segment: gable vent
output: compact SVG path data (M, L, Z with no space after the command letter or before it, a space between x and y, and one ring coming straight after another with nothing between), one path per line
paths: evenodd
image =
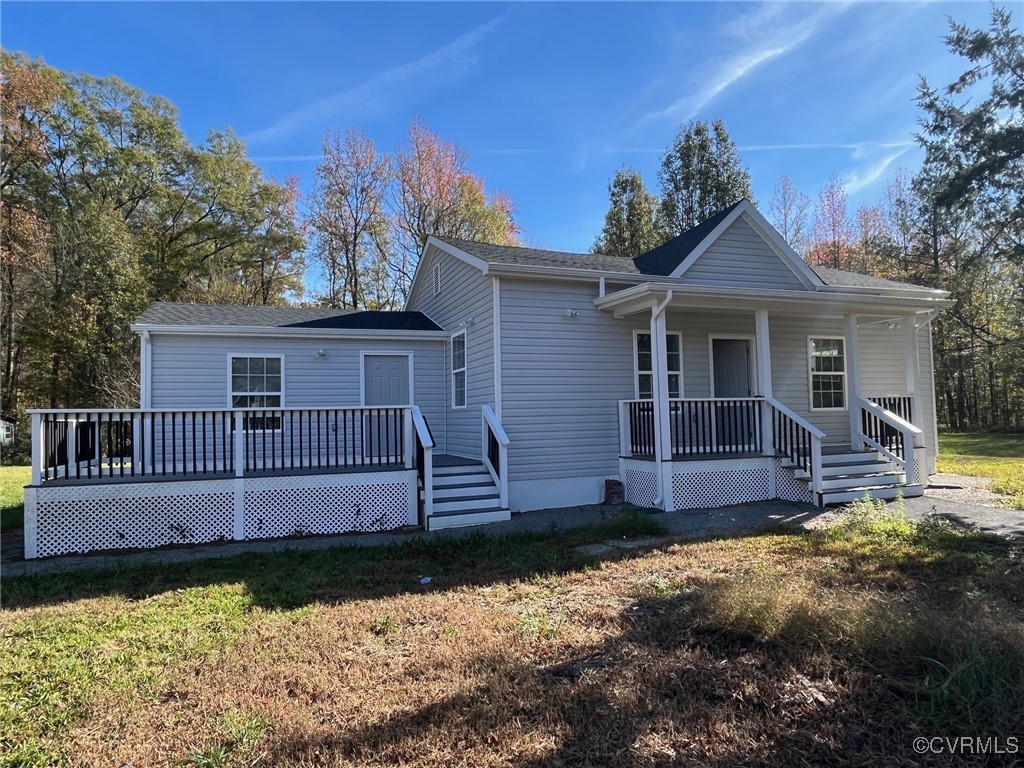
M441 269L440 264L434 264L432 272L433 295L439 295L441 292Z

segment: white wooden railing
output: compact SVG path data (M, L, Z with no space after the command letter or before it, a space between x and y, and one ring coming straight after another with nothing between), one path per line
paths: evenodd
M359 469L412 468L415 464L413 408L409 407L366 407L342 408L325 406L316 408L178 409L32 409L32 486L56 480L83 482L108 482L128 478L194 478L208 476L243 476L254 473L286 473Z
M499 490L500 507L504 508L508 506L508 470L507 451L510 441L503 427L499 421L493 409L488 403L482 406L482 426L481 430L482 438L481 453L483 462Z
M433 515L433 448L436 446L429 425L418 406L412 406L411 411L412 423L415 431L416 453L416 465L418 477L423 493L423 514L426 519Z
M765 401L765 413L771 440L770 453L777 456L783 456L805 472L810 479L814 497L817 501L822 490L822 440L827 434L773 397L767 397Z
M859 412L857 422L860 426L858 439L871 448L877 451L894 464L904 470L907 485L917 484L917 470L914 460L914 448L923 446L923 431L898 415L863 397L857 396L852 403Z

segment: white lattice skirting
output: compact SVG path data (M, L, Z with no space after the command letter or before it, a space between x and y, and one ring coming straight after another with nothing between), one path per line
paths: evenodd
M809 484L796 478L792 469L784 466L782 460L777 460L772 463L776 478L776 495L779 499L798 502L814 503L814 495Z
M768 461L763 459L749 459L724 462L681 462L672 464L672 492L675 509L692 509L722 506L771 499L770 484L770 469Z
M417 523L417 483L414 469L388 472L208 480L41 487L25 489L25 557L30 558L103 550L151 548L172 544L213 542L219 540L268 538L292 535L382 531Z

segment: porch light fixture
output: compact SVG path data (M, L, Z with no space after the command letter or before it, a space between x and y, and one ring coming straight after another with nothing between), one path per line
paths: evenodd
M573 308L569 308L565 310L565 318L578 318L580 313L579 310L571 309Z
M474 317L471 316L466 318L459 323L459 327L468 327L473 325L475 321Z
M316 351L316 356L320 358L326 358L329 354L327 350L323 348L321 348Z
M897 321L890 321L886 323L888 330L897 330L902 328L902 323Z

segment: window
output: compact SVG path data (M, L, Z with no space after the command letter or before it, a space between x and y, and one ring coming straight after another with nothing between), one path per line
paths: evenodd
M846 408L846 377L844 339L840 337L809 338L810 385L812 410L842 410Z
M636 333L636 353L637 395L638 399L653 399L653 360L651 344L651 333ZM669 398L681 398L681 335L677 333L667 333L666 337Z
M432 271L432 277L433 295L439 295L441 292L441 268L440 264L434 264Z
M259 357L231 356L230 361L231 370L230 399L232 408L276 408L282 406L282 369L283 361L281 356ZM246 416L245 425L246 430L280 429L280 416Z
M452 385L452 408L466 408L466 332L462 331L452 337L451 350Z

